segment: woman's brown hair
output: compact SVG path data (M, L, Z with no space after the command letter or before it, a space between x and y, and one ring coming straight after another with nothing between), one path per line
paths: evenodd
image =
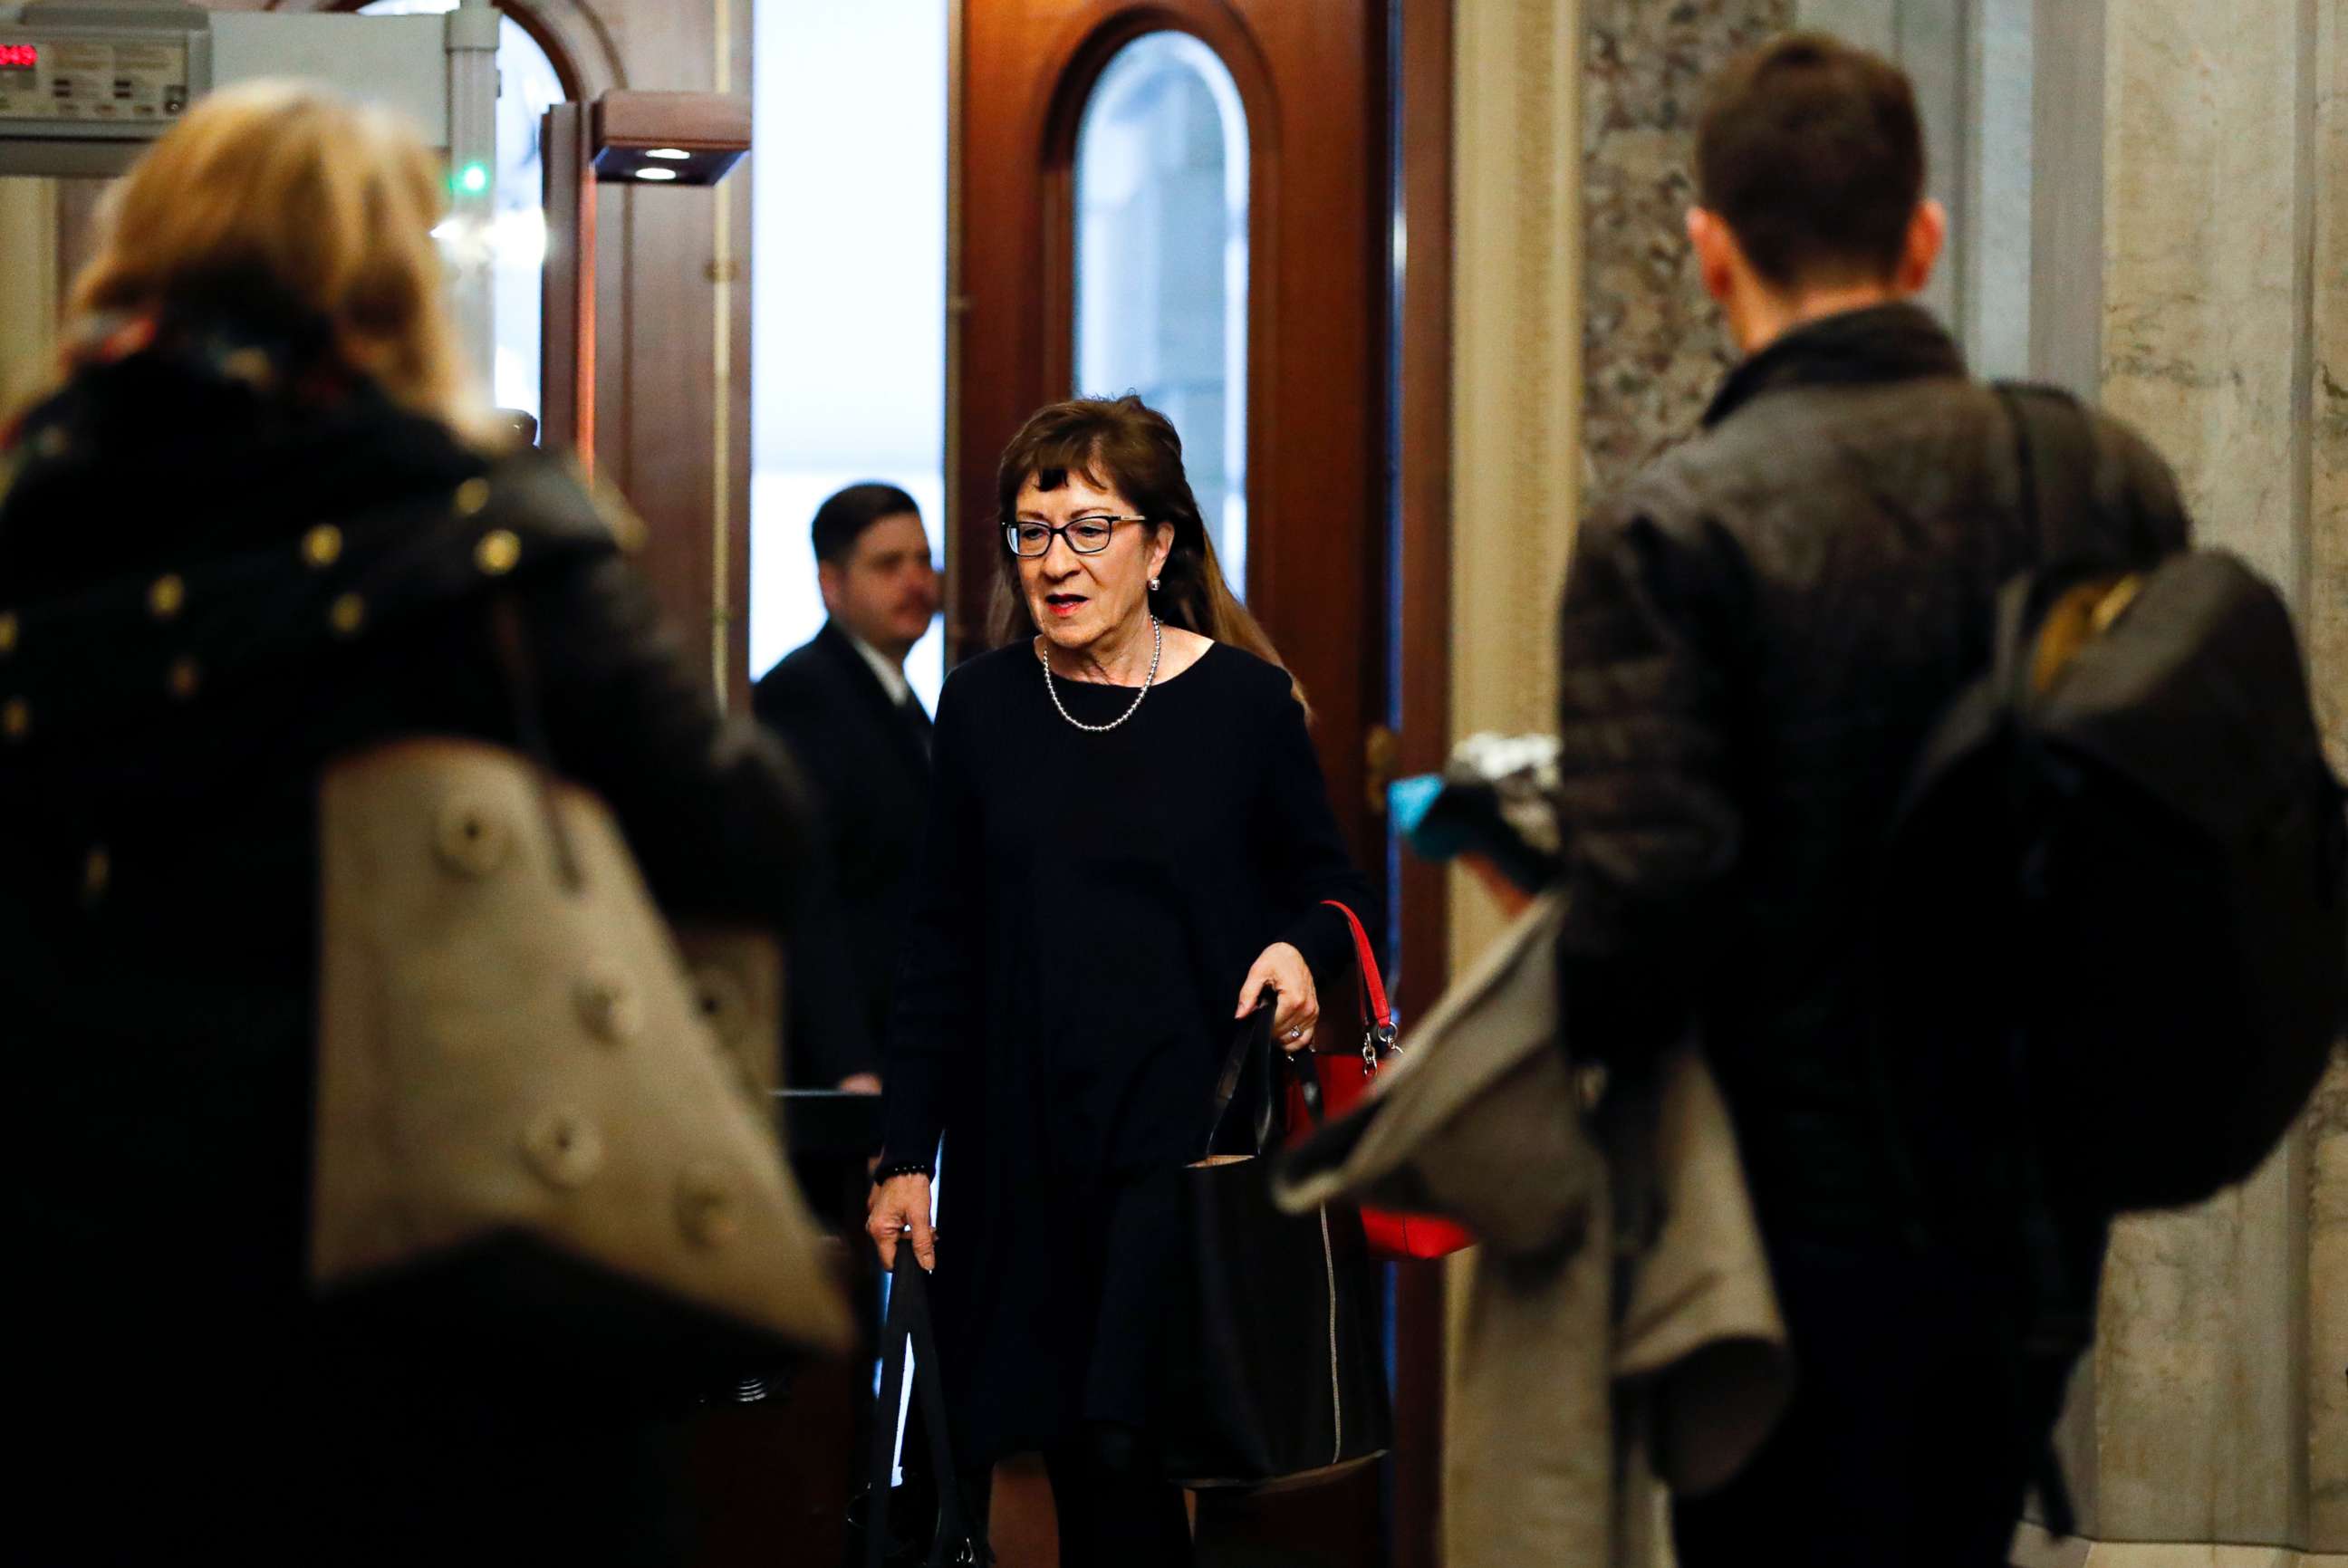
M1019 494L1031 480L1045 491L1060 489L1072 473L1100 488L1116 490L1152 523L1171 524L1175 537L1151 603L1163 623L1238 647L1286 669L1272 642L1225 579L1182 463L1180 438L1169 419L1130 394L1114 399L1077 398L1046 406L1033 414L1004 450L998 471L998 517L1006 522L1015 517ZM1034 636L1037 630L1018 580L1016 561L1006 542L1002 545L993 620L994 646Z

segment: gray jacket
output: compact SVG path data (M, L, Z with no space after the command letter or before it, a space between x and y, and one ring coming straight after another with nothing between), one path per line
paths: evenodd
M1792 1383L1786 1342L1727 1115L1700 1053L1684 1043L1663 1054L1655 1079L1651 1162L1658 1222L1635 1242L1616 1230L1613 1176L1586 1113L1595 1085L1560 1049L1553 947L1565 903L1554 893L1538 902L1409 1035L1401 1067L1383 1074L1367 1109L1306 1143L1285 1165L1275 1191L1294 1211L1341 1197L1459 1219L1483 1240L1453 1261L1444 1466L1444 1556L1448 1568L1643 1565L1654 1561L1655 1479L1691 1494L1722 1484L1749 1458L1782 1410Z

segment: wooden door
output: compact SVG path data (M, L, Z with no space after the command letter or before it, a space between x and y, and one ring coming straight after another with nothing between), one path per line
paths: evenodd
M1001 449L1032 409L1076 392L1076 165L1079 124L1103 72L1128 44L1168 30L1201 41L1228 72L1245 116L1248 181L1244 401L1245 595L1313 702L1317 743L1337 810L1364 868L1382 879L1385 838L1365 787L1365 742L1385 714L1385 400L1387 4L1376 0L964 0L957 114L957 234L949 433L950 657L981 652L996 567L994 471Z

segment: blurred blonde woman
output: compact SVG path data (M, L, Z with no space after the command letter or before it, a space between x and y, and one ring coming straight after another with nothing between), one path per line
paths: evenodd
M668 1417L589 1369L346 1326L306 1300L303 1279L317 934L313 795L322 763L348 749L416 733L514 740L516 716L490 629L493 595L515 604L555 762L613 805L661 900L673 910L782 927L799 872L800 822L786 762L770 743L727 725L658 628L651 597L575 488L535 459L499 459L456 346L434 239L444 182L432 153L397 121L298 87L261 84L203 100L110 193L94 260L73 286L61 375L0 437L0 1012L9 1043L4 1203L13 1263L11 1419L36 1452L9 1532L26 1561L165 1563L225 1547L238 1562L672 1561ZM497 541L470 514L520 469L557 505L499 511Z

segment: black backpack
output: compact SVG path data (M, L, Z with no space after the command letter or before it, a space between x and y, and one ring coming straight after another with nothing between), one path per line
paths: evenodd
M2342 1031L2348 977L2348 812L2325 759L2288 609L2275 591L2231 554L2199 550L2159 555L2137 527L2134 566L2113 566L2112 543L2065 538L2065 521L2086 514L2128 523L2091 418L2069 397L2038 389L2001 389L2014 425L2026 505L2046 564L2008 583L1999 599L1992 666L1938 722L1914 771L1884 860L1878 1067L1900 1151L1932 1214L1995 1227L2007 1198L2091 1214L2189 1204L2247 1177L2281 1140L2309 1098Z

